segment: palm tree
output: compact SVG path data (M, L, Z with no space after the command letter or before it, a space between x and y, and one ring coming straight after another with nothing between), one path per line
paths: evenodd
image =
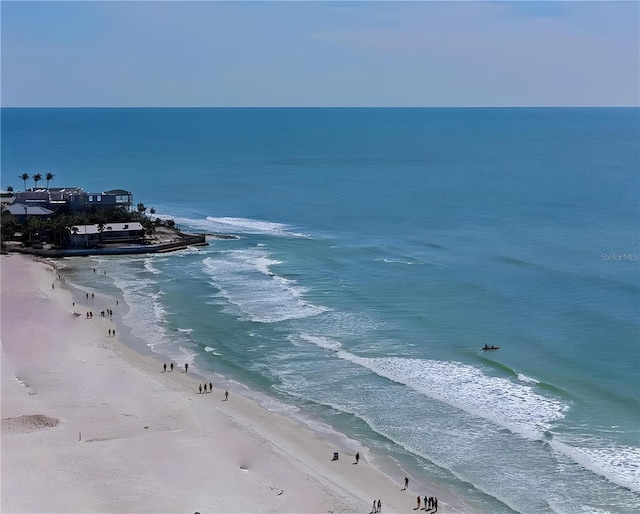
M145 219L141 221L141 223L145 231L145 236L149 236L149 237L153 236L156 232L156 228L153 222L152 223L149 219L145 218Z
M37 183L42 180L42 175L40 174L36 174L31 178L33 178L35 185L36 189L37 187Z
M4 243L4 241L12 239L14 234L20 230L20 225L15 217L5 210L1 212L0 218L1 222L0 227L0 242Z
M79 233L79 229L78 227L74 225L75 226L71 226L70 229L71 234L76 235ZM69 239L69 244L71 244L71 242Z
M97 225L99 240L99 247L102 247L103 245L103 231L105 230L105 226L104 222L100 221Z
M26 182L29 178L30 178L28 173L24 173L18 177L24 181L24 187L25 191L27 189Z
M45 176L47 183L47 190L49 187L49 181L53 179L55 175L49 172L47 172Z
M26 219L27 241L31 241L34 239L39 240L40 233L43 229L44 225L43 221L38 218L34 216L31 216Z
M52 239L54 243L60 246L64 246L65 238L66 234L70 229L72 225L73 221L71 217L67 214L63 214L50 219L52 235Z

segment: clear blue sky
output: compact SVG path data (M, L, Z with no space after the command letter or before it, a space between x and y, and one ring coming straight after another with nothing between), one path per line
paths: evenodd
M480 106L640 106L640 5L637 1L619 2L231 2L17 2L1 1L1 106Z

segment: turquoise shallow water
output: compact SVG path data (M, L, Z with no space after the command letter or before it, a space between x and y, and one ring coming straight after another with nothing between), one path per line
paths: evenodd
M189 230L238 234L239 240L211 240L210 246L167 255L63 260L67 278L76 285L119 296L129 307L121 312L129 341L181 362L192 359L197 370L248 385L266 405L305 419L320 429L330 426L369 447L373 458L392 475L401 465L417 482L423 474L432 475L485 512L634 512L640 510L640 449L638 199L638 109L2 109L2 186L22 187L18 174L52 171L55 186L81 186L92 193L117 187L132 190L136 199ZM498 352L481 352L483 343L501 346ZM93 276L94 265L108 274Z

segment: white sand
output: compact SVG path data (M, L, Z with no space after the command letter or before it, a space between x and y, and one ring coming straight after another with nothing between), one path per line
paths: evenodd
M400 476L393 480L375 469L363 457L357 466L349 454L294 421L268 411L234 392L225 403L221 389L205 395L197 394L198 380L177 368L173 373L161 373L162 363L137 354L107 334L113 323L95 312L93 319L85 319L89 307L75 305L50 265L19 254L0 257L2 370L1 513L172 512L192 513L299 512L370 512L372 500L381 498L384 513L412 511L417 493L401 490ZM473 510L461 500L438 490L439 512L467 512ZM340 451L340 460L331 462L333 451ZM83 314L74 317L72 309Z

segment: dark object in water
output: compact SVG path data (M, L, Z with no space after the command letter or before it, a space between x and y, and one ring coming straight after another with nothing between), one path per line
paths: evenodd
M500 347L494 346L488 346L489 345L485 344L482 349L483 350L496 350L500 349Z

